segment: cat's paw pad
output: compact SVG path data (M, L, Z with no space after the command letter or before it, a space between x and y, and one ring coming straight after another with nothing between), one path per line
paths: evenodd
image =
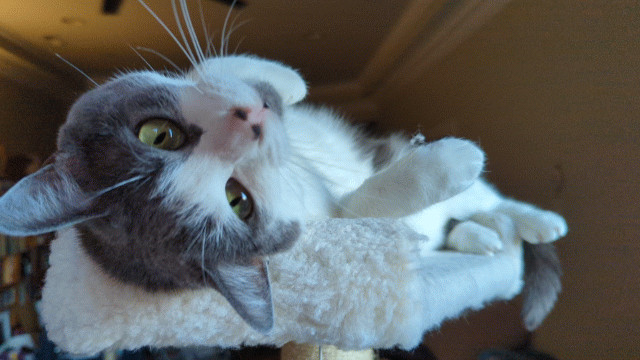
M451 185L455 187L459 187L462 190L471 185L479 176L484 168L485 158L484 152L474 143L468 140L453 138L446 138L430 144L430 149L436 156L436 157L445 171Z
M567 234L568 228L566 221L563 217L553 212L536 209L524 214L520 214L514 218L520 236L526 241L533 244L547 243L555 241Z
M494 230L472 221L465 221L456 225L448 235L447 243L447 247L458 251L484 255L493 255L503 249L503 244L498 233Z

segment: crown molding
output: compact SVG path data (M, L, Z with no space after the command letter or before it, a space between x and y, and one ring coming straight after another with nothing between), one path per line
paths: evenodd
M401 17L374 54L358 77L350 81L313 87L310 92L310 99L337 105L342 108L350 108L349 103L376 103L376 99L398 91L416 81L431 67L454 50L498 13L511 0L467 0L463 1L445 0L413 0L407 6Z
M405 87L420 78L427 70L453 51L498 13L511 0L467 0L461 4L443 21L439 27L430 32L411 53L405 54L404 59L386 78L385 83L376 90L379 94Z
M50 53L40 50L18 36L0 27L0 78L10 81L35 90L43 92L62 100L68 100L75 91L87 87L84 79L79 75L69 70L67 65Z

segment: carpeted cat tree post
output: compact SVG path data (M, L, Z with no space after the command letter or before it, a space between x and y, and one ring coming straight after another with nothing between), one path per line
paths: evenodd
M281 360L375 360L375 352L371 349L348 351L341 350L334 346L328 345L323 346L306 344L286 343L281 349Z
M455 318L468 309L480 309L490 301L512 299L522 288L523 264L522 247L513 229L497 229L504 241L504 250L491 257L443 251L420 252L420 243L427 240L399 221L388 219L328 219L308 223L302 237L290 250L270 257L269 264L275 323L269 332L261 333L248 326L219 293L209 288L167 293L149 293L139 288L124 284L106 275L84 252L77 240L69 235L53 241L49 268L43 293L42 318L50 339L63 349L74 354L93 354L106 350L174 346L218 346L232 348L247 345L270 345L282 347L282 358L287 360L308 359L321 359L373 359L373 348L394 348L411 349L419 345L425 332L438 327L446 319Z

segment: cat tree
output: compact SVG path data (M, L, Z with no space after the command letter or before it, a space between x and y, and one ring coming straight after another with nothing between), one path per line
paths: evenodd
M167 293L151 293L120 283L104 274L87 256L77 242L64 237L53 242L49 269L43 294L42 315L49 337L63 349L75 354L92 354L111 349L133 349L143 346L179 346L206 345L228 347L264 344L283 347L283 359L317 358L322 344L323 359L356 358L368 359L373 356L372 348L413 348L420 344L424 333L439 326L445 320L457 317L466 309L480 309L490 301L511 299L521 290L523 270L522 246L514 230L487 223L500 233L505 242L503 251L492 256L475 255L444 251L420 252L418 244L426 239L398 221L387 219L328 219L308 223L302 237L291 250L271 256L269 263L275 319L274 327L266 334L259 333L245 323L217 291L205 289Z

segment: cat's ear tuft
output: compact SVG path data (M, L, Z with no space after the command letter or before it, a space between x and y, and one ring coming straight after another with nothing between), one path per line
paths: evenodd
M40 234L54 231L62 227L85 220L90 217L86 213L90 200L80 188L73 178L64 167L54 163L46 166L21 180L8 190L0 199L0 233L15 236L26 236Z
M217 264L216 268L208 272L215 284L219 292L225 297L240 316L253 328L263 333L268 332L273 326L273 309L267 264L261 258L255 258L250 261L242 264L228 263Z
M237 55L239 56L231 56L212 58L199 65L204 71L209 72L232 73L243 81L258 82L265 82L271 85L276 91L281 98L285 106L294 104L305 98L307 94L307 87L305 82L301 75L291 68L278 62L251 56ZM198 74L195 70L194 74Z

